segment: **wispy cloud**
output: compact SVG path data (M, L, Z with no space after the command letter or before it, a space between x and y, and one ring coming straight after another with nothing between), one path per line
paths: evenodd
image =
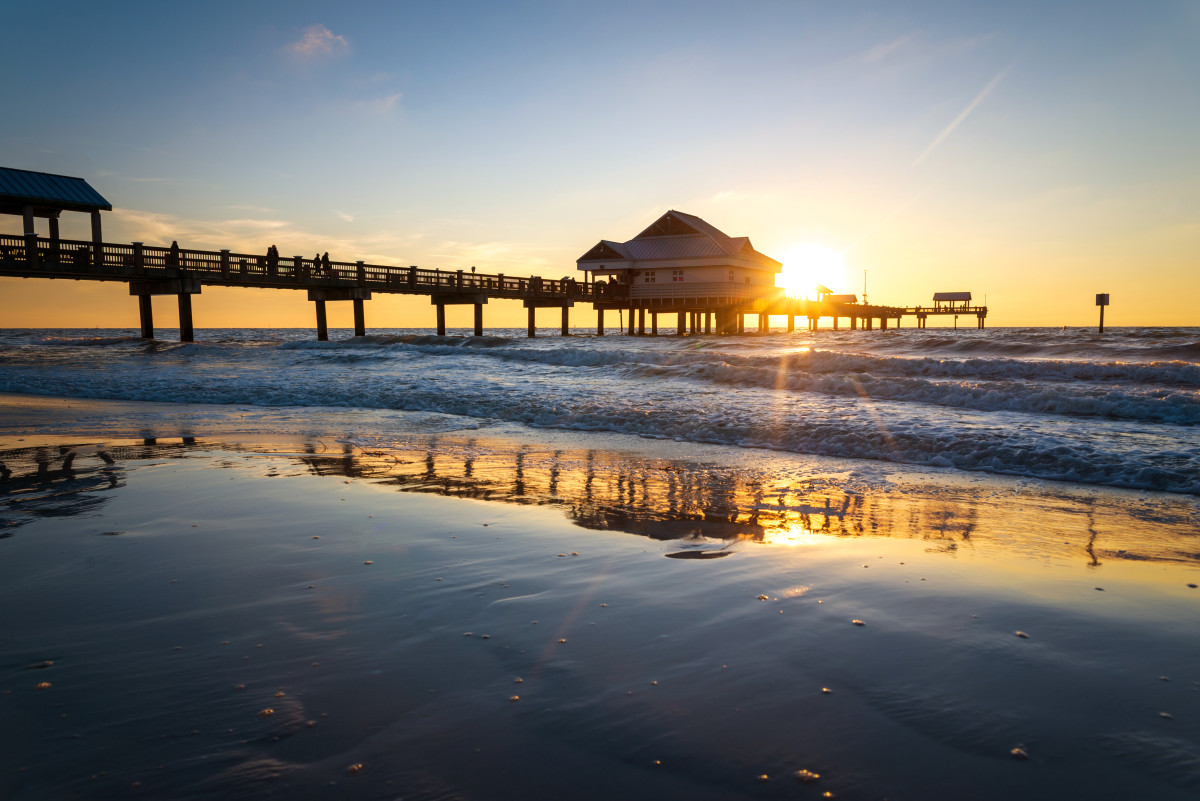
M339 54L349 50L349 42L341 35L334 34L326 25L318 24L307 28L300 39L287 45L286 49L296 57L304 59L311 59Z
M401 91L381 97L360 101L354 104L359 108L371 114L380 115L386 114L394 110L397 106L402 97Z
M913 167L918 166L944 142L975 109L981 104L1003 79L1011 68L1012 63L999 72L953 120L943 129L916 159L913 163Z
M883 61L890 55L899 50L905 49L915 41L915 35L911 33L906 33L890 41L878 45L865 52L862 56L862 60L868 63L877 63Z
M345 222L349 223L354 221L354 217L351 215L342 211L334 209L333 211L336 216Z

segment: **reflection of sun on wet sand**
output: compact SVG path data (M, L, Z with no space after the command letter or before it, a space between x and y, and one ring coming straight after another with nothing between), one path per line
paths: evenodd
M1200 649L1192 636L1199 599L1194 499L988 478L940 482L931 473L892 481L855 479L843 466L806 472L780 459L726 463L472 434L407 435L399 445L353 446L326 436L259 446L200 437L130 440L47 437L0 450L0 609L32 612L4 616L0 751L14 770L0 773L0 792L15 797L120 794L133 787L156 797L326 797L331 782L347 797L614 798L792 797L801 788L840 797L900 797L915 788L928 798L1192 797L1197 784L1191 726Z

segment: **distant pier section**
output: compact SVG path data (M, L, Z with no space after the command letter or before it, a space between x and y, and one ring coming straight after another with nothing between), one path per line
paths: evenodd
M303 290L314 305L318 340L327 340L326 302L347 301L353 305L355 337L366 334L365 303L376 293L428 296L436 312L436 333L446 334L445 306L473 305L475 336L483 336L483 308L491 300L520 300L527 310L529 337L535 336L537 309L559 309L563 336L569 333L569 310L578 302L592 304L597 314L597 335L605 335L605 312L628 312L628 335L659 334L659 315L675 315L675 334L744 334L746 316L757 317L757 330L766 333L770 316L786 316L790 332L800 316L814 332L822 318L831 319L834 330L845 319L850 329L898 326L903 316L914 316L921 329L930 315L974 315L982 329L987 307L970 305L970 293L939 293L931 307L900 307L860 304L855 297L821 292L816 300L791 298L773 284L779 263L754 250L746 237L732 238L696 217L671 210L635 239L624 243L603 241L576 262L584 280L569 276L557 279L477 273L472 269L443 270L261 254L104 242L101 213L113 207L83 179L0 167L0 212L23 217L23 235L0 235L0 276L125 282L138 302L142 337L154 338L152 297L165 295L177 298L181 341L194 340L192 299L205 285ZM59 236L59 218L65 211L91 215L91 240L65 240ZM37 218L48 219L48 236L39 235L34 224ZM413 327L410 320L390 327Z

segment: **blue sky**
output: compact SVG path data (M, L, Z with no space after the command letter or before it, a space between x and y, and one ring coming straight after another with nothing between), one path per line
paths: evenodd
M335 258L554 276L570 273L576 258L600 238L627 239L670 207L696 214L778 258L813 244L842 253L844 290L854 292L869 269L875 300L917 303L934 291L966 289L988 295L999 323L1090 322L1091 292L1112 292L1111 320L1196 324L1200 243L1200 3L705 3L62 3L48 10L29 4L6 8L5 107L13 111L0 129L4 165L85 177L114 204L105 238L259 250L274 241L286 254L329 250ZM267 294L277 324L306 324L310 310ZM27 308L44 290L25 286L7 293L14 308ZM1078 313L1044 300L1077 291ZM1167 311L1155 299L1174 286ZM80 298L112 289L79 287Z

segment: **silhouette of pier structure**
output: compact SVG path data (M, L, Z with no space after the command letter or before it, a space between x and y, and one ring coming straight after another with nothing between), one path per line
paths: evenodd
M853 296L819 296L817 300L790 298L780 289L765 287L749 296L724 285L688 285L685 295L642 297L620 281L475 273L474 268L449 270L372 264L269 254L152 246L142 242L114 243L103 241L100 213L112 206L82 179L0 167L0 213L23 216L23 235L0 235L0 276L124 282L138 301L141 337L154 339L153 296L176 296L181 341L194 341L192 298L208 286L303 290L314 305L318 340L328 340L327 302L351 302L355 336L366 335L365 304L375 294L426 295L436 310L436 332L446 335L446 305L473 305L473 335L483 336L483 308L491 299L520 300L527 311L527 336L535 337L537 309L559 309L562 335L569 336L569 311L578 302L591 302L597 313L597 335L605 334L604 311L628 312L628 335L659 334L659 315L676 314L676 334L745 334L745 316L757 316L759 332L767 333L771 316L787 317L787 332L795 331L796 317L804 317L813 332L823 317L831 319L835 330L844 318L851 329L898 326L905 315L915 316L921 328L929 315L975 314L982 329L987 308L937 303L932 307L894 307L845 301ZM59 217L64 210L90 214L92 240L63 240L59 234ZM49 219L49 237L38 236L33 222L40 216Z

